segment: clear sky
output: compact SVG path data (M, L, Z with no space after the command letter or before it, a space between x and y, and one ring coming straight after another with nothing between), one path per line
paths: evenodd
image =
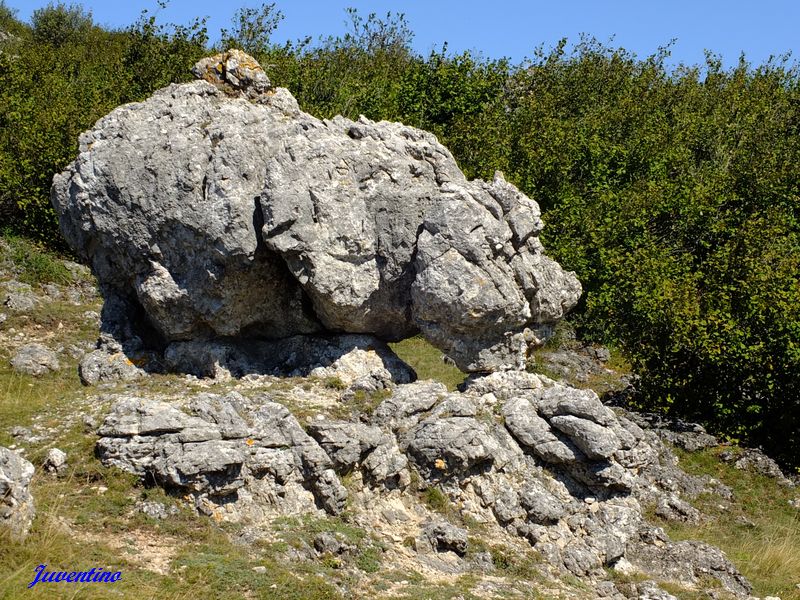
M510 57L515 63L530 55L537 46L551 47L563 36L575 43L582 32L634 52L641 57L647 56L675 38L671 63L703 63L705 48L721 55L726 65L735 64L743 51L750 63L759 64L770 56L792 51L795 58L800 58L800 0L571 0L407 0L403 1L327 0L277 0L276 4L286 17L273 38L277 41L342 33L345 29L345 7L352 6L365 15L372 11L382 15L388 11L404 13L415 35L414 47L424 54L446 41L452 51L475 50L490 58ZM232 14L241 6L259 6L261 2L246 1L226 3L218 0L172 0L159 16L162 22L188 23L194 16L209 16L209 31L213 39L221 27L229 26ZM84 0L81 4L92 12L96 22L121 28L135 21L143 9L157 10L156 0ZM6 5L17 10L20 18L27 19L35 9L47 4L46 0L6 0Z

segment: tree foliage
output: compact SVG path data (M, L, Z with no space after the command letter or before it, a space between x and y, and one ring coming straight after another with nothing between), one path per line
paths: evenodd
M412 50L412 32L402 14L348 14L350 29L339 36L276 45L271 39L283 16L272 3L235 12L231 29L222 31L217 48L239 46L259 58L274 83L290 88L304 109L321 117L344 116L398 120L432 131L450 148L468 177L490 177L497 168L541 205L546 215L545 244L551 254L580 277L586 292L573 318L584 336L623 347L642 378L641 406L701 420L718 432L763 446L788 463L800 464L800 131L800 79L796 65L781 57L753 67L743 57L735 68L723 69L720 58L709 54L704 65L668 67L669 47L645 59L587 38L571 48L564 41L517 65L468 53L452 54L445 45L423 57ZM0 2L0 73L0 217L20 234L61 245L48 199L51 178L76 156L78 134L120 103L143 99L159 87L189 78L189 67L210 48L203 18L187 26L162 24L148 12L124 31L99 28L79 5L52 4L36 12L30 23L22 23Z

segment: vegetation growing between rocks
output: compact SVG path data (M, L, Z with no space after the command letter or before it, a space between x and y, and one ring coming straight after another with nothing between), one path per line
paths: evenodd
M178 399L202 391L229 392L232 382L201 382L174 375L152 376L134 386L124 383L109 384L93 393L81 387L75 375L76 361L65 359L61 370L38 378L7 369L10 347L0 347L0 445L11 446L22 442L10 431L14 425L29 428L40 438L22 443L37 470L31 486L38 510L33 530L26 542L15 542L0 535L0 597L18 597L38 564L85 570L97 566L123 571L123 579L113 587L39 587L26 591L31 597L68 598L89 594L93 597L226 598L230 597L309 598L377 597L382 598L485 598L488 583L505 582L507 595L549 599L558 595L541 573L538 553L498 543L478 523L460 522L470 530L469 555L488 552L494 571L487 576L470 573L434 581L386 557L383 544L347 512L337 518L280 518L273 520L274 539L252 541L242 534L241 526L197 516L189 503L158 488L147 488L134 476L102 465L93 454L96 426L115 394L140 394ZM697 504L710 519L697 526L663 524L676 539L700 537L721 547L752 580L759 595L776 594L787 600L800 597L796 589L798 568L797 509L788 502L798 502L796 488L778 487L774 481L720 463L716 448L698 453L679 453L682 465L691 473L712 475L732 487L735 496L721 508L719 496L702 497ZM90 344L96 336L96 321L85 318L86 309L99 309L96 295L76 305L52 299L28 314L12 314L2 327L2 337L10 340L11 328L31 339L42 339L55 346L69 342ZM326 556L316 560L286 560L288 548L306 548L319 533L332 533L357 549L343 556ZM457 510L440 488L430 486L419 494L424 506L452 521ZM447 382L451 368L439 360L438 352L416 339L413 350L431 357L426 376ZM47 474L42 467L47 451L54 445L66 451L69 468L60 476ZM269 387L278 396L284 386L325 390L334 382L290 379ZM155 502L177 512L160 521L136 510L140 501ZM564 596L583 597L593 593L580 579L563 577ZM6 256L1 279L24 276L26 266ZM706 593L663 585L680 598L699 598ZM306 406L306 414L292 407L292 412L305 420L325 410ZM51 253L43 252L50 261L59 262ZM96 425L84 425L84 416Z
M261 61L273 82L289 88L306 111L325 118L335 114L397 120L434 132L451 149L468 177L491 177L496 168L543 206L545 248L566 267L576 271L587 293L574 319L583 337L620 346L642 379L639 406L700 420L727 436L763 446L787 464L800 465L800 266L798 104L800 88L797 65L782 57L754 67L742 59L736 67L724 70L720 58L709 53L705 65L668 67L669 48L645 59L587 38L571 48L564 42L551 49L538 49L520 65L440 48L423 57L411 51L412 32L402 16L362 16L351 10L351 28L347 35L276 45L269 40L282 19L273 4L240 11L222 37L226 46L241 46ZM148 12L127 29L110 31L98 26L81 6L58 4L36 11L30 23L20 23L6 3L0 3L0 63L5 78L0 94L0 220L18 234L62 249L48 198L51 178L76 156L78 135L119 103L143 99L159 87L189 78L189 66L212 49L202 18L188 25L161 24Z
M690 474L712 476L730 487L734 495L734 502L725 501L710 494L701 496L693 503L706 517L700 525L660 522L673 540L700 539L721 548L731 560L741 565L742 573L754 583L756 596L774 595L786 599L800 597L797 581L800 570L800 518L798 509L794 506L797 494L796 488L775 485L775 481L757 473L737 469L722 462L718 456L724 448L712 448L693 453L677 450L683 469Z

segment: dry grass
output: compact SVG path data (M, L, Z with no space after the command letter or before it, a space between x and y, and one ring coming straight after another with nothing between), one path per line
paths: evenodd
M800 496L800 489L778 486L774 480L751 472L741 471L720 461L717 455L721 449L711 449L694 453L678 452L682 468L696 475L710 475L730 486L734 493L734 500L728 503L715 496L701 496L693 504L710 518L698 525L663 524L668 533L675 539L698 539L719 547L753 584L755 596L777 596L784 600L800 600L800 533L800 510L789 503Z

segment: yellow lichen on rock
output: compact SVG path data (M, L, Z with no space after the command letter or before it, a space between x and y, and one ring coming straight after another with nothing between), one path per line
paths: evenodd
M221 87L227 92L234 92L243 94L248 97L253 98L269 92L272 87L271 83L263 69L256 59L242 51L237 49L231 49L226 52L202 59L193 67L192 72L196 77Z

